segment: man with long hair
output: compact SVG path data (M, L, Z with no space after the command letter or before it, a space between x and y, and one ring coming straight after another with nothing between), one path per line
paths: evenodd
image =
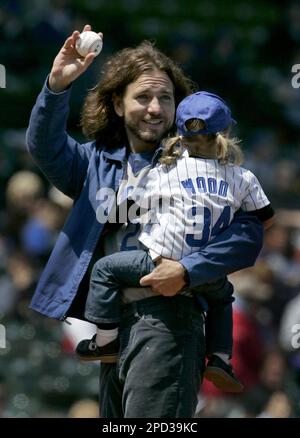
M74 200L74 206L57 242L39 282L31 307L44 315L62 320L69 316L82 318L88 289L91 267L101 255L138 248L138 224L126 217L123 221L119 219L130 204L130 192L144 186L149 170L156 165L161 153L161 140L173 130L175 110L178 102L193 91L193 84L173 61L147 41L134 48L126 48L109 58L104 65L101 80L89 93L84 104L81 120L83 131L91 141L81 145L67 134L68 103L73 81L81 75L93 61L95 54L89 53L84 59L77 54L75 44L80 32L75 31L67 40L55 59L52 69L32 111L27 137L28 148L37 164L55 186ZM254 263L262 243L262 226L255 216L239 212L230 226L204 248L178 261L164 260L142 282L144 287L123 291L123 302L118 363L102 363L100 377L100 412L103 417L142 417L163 418L193 417L195 411L198 392L204 368L205 346L203 331L203 312L192 297L180 293L187 284L191 287L208 283ZM113 328L107 331L104 343L110 343L116 336ZM116 195L113 202L107 200L113 191ZM87 24L83 30L91 30Z

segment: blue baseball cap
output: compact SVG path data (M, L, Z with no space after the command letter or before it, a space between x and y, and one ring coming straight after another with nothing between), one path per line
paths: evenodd
M189 136L193 136L201 134L215 134L223 131L231 125L238 123L231 117L231 111L223 99L215 94L204 91L200 91L188 96L182 100L178 106L176 113L176 124L180 135ZM188 131L184 124L191 119L200 119L205 122L206 128L198 131Z

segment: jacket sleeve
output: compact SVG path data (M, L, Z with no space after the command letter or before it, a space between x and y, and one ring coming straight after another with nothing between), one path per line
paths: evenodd
M54 186L73 199L77 197L81 190L86 174L90 157L92 152L92 143L80 144L67 134L66 130L67 120L69 112L69 100L72 87L60 93L52 93L45 84L37 99L32 111L26 136L27 147L35 162Z
M231 273L254 265L263 244L263 225L256 216L247 213L240 210L235 215L234 219L228 228L221 233L208 243L206 247L180 260L180 263L184 266L188 273L191 287L198 286L226 276Z

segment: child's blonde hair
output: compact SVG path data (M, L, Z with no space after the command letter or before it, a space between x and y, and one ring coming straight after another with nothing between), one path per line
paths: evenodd
M220 164L225 164L230 163L236 165L242 164L243 160L243 154L239 145L240 140L234 137L229 137L229 129L216 134L201 134L197 135L197 140L207 147L211 146L212 147L217 146L217 154L215 158L219 161ZM160 159L160 163L168 165L175 163L178 158L182 155L184 149L182 141L183 137L188 146L189 139L195 138L190 136L177 136L166 139L163 143L163 151L162 156ZM186 122L187 131L198 131L206 128L203 120L197 119L191 119Z

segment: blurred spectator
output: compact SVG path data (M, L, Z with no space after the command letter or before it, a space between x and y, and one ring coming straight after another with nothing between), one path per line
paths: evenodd
M59 206L65 211L65 215L67 215L73 204L73 200L54 187L53 187L49 190L48 195L50 200L54 203Z
M233 308L233 352L232 363L236 374L243 384L246 392L258 382L260 367L262 362L267 336L264 332L265 329L258 318L261 307L261 303L269 297L272 291L268 286L260 281L251 270L244 270L230 276L230 280L233 284L236 298ZM226 394L216 389L211 383L204 381L202 389L202 393L206 396L223 397L232 397L232 394Z
M55 241L66 219L73 201L58 190L53 187L48 194L49 199L44 198L37 201L36 202L24 225L21 230L21 242L22 246L29 256L31 256L35 261L41 265L45 264L51 251L54 246Z
M44 194L44 187L41 178L37 175L31 172L27 171L19 171L11 177L9 181L8 181L6 194L7 196L7 207L15 210L29 214L35 201L41 198Z
M259 325L252 312L255 305L245 299L238 299L234 306L233 318L234 324L234 344L232 364L238 377L243 383L245 388L245 392L255 384L257 383L259 370L261 365L264 348L264 343L262 334Z
M288 395L284 392L280 391L276 391L271 395L261 413L256 418L290 418L293 413L292 402Z
M30 314L29 305L32 294L35 289L37 280L36 275L35 267L31 259L23 252L15 252L8 257L7 270L8 278L10 282L10 286L12 293L12 297L9 298L14 302L14 307L10 311L10 316L16 318L26 320ZM5 293L9 293L9 289L6 289Z
M279 391L288 391L289 385L288 379L289 377L286 372L286 363L284 357L281 352L277 350L273 350L268 352L265 356L259 375L259 383L250 390L244 395L243 403L247 413L247 416L254 417L263 412L273 394ZM277 399L275 397L274 404Z
M99 407L97 402L93 400L87 399L83 399L74 403L71 407L68 413L68 417L71 418L99 418Z
M37 202L34 206L33 210L29 216L21 231L21 242L24 249L28 254L28 255L36 258L40 256L45 263L44 257L48 257L54 245L57 235L61 228L65 219L64 209L60 206L49 200L44 199Z
M4 237L9 248L14 248L21 245L21 238L20 233L25 223L35 207L37 201L43 197L44 193L44 186L42 180L38 175L28 171L20 171L15 174L9 179L6 191L7 208L5 217L2 226L2 232Z

